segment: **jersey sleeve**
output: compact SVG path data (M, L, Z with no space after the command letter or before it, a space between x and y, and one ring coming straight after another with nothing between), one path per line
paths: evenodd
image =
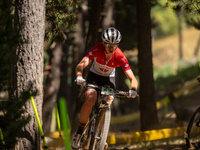
M131 69L128 61L124 54L123 54L121 50L120 50L118 54L118 60L119 66L121 66L124 72L125 71L130 70Z
M84 56L87 57L91 60L93 60L94 56L92 53L93 53L93 48L91 48L87 54Z
M121 57L120 66L122 67L123 71L126 71L131 69L128 61L125 56L123 57Z
M103 44L101 43L98 44L92 47L89 51L85 56L86 58L87 56L90 60L94 60L92 59L96 56L98 56L100 46Z

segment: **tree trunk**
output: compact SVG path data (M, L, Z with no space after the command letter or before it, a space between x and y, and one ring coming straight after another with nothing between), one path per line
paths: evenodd
M82 59L84 57L85 49L85 38L86 34L85 27L86 29L85 25L86 17L88 13L88 9L83 9L88 7L88 1L86 0L82 0L79 4L79 12L78 17L79 19L75 27L74 43L73 56L72 73L72 84L71 88L73 92L71 95L71 99L69 103L70 105L70 111L68 112L71 112L70 119L72 124L73 117L73 113L75 109L75 107L77 96L79 93L79 86L74 82L76 78L76 74L75 69L78 64Z
M189 109L185 108L179 104L177 100L174 96L173 93L171 93L167 96L169 96L170 104L171 104L173 109L176 114L176 121L185 121L189 122L190 119L193 113L194 112Z
M44 29L45 21L45 0L15 0L15 6L16 14L18 17L17 23L24 21L24 26L21 34L24 41L28 41L27 43L18 46L16 50L16 55L18 55L19 59L15 67L13 86L14 87L13 96L19 96L22 91L27 90L32 83L31 92L37 90L37 94L34 99L40 120L42 122L42 114L43 92L43 49L44 35L45 27ZM30 115L30 121L23 129L24 133L19 140L15 148L17 150L41 150L41 139L38 127L33 110L32 106L30 101L28 101L25 106L26 109L25 116Z
M51 67L45 83L46 83L44 90L44 95L43 112L43 122L45 122L44 126L43 124L44 133L46 134L50 132L50 128L52 117L52 111L54 107L55 102L57 101L57 97L60 83L60 70L61 66L62 50L62 45L58 44L56 44L54 48L50 48L49 51L49 57L50 55L49 63L50 67Z
M110 26L114 26L115 23L113 19L114 5L114 0L105 0L103 8L104 16L102 22L103 20L102 26L104 31L107 27L108 29Z
M200 46L200 36L199 36L195 50L194 55L194 56L198 58L198 54Z
M100 23L101 18L100 15L100 14L102 10L102 1L104 0L95 0L97 1L93 1L91 2L91 6L90 21L89 28L86 41L85 54L89 51L91 47L92 47L96 44L97 44L98 35L98 31Z
M70 93L74 90L71 90L71 84L69 78L70 78L69 71L69 65L70 65L68 61L70 57L69 54L70 53L72 53L68 51L71 51L70 48L72 45L71 39L70 36L68 36L69 32L65 32L65 33L68 38L65 41L62 47L62 51L61 66L60 81L58 94L57 98L58 106L59 109L59 100L61 97L65 99L67 103L67 107L69 119L71 120L71 114L74 112L71 112L72 106L71 107L70 103L72 100L70 96L71 95Z
M182 35L182 27L181 16L181 12L179 12L178 14L177 12L178 22L178 28L179 42L179 59L183 59L183 53L182 42L183 44Z
M125 79L127 79L127 78L122 68L121 67L117 67L116 69L115 80L116 88L117 90L128 91L129 89L129 88L125 83ZM113 107L115 111L114 112L119 115L121 114L125 114L126 109L127 111L126 107L122 107L125 105L122 104L125 104L126 106L127 102L131 99L128 100L128 98L120 98L120 104L119 106L115 104L119 101L114 100L113 103Z
M89 50L90 48L96 44L97 44L98 32L100 21L100 15L102 3L102 0L94 0L96 1L91 1L91 8L90 19L90 23L88 32L87 37L85 51L85 55ZM79 117L80 113L80 110L84 101L85 101L84 90L81 88L78 95L75 108L73 120L71 134L72 137L74 135L78 126ZM85 78L87 73L89 69L89 67L87 67L84 72L84 78Z
M140 111L141 117L140 115L141 130L143 131L148 129L152 127L158 123L157 111L156 106L155 95L155 91L153 73L152 54L152 50L151 52L152 47L151 42L151 29L150 8L151 10L150 4L151 6L150 1L144 0L137 0L137 27L138 31L137 35L138 45L138 65L139 73L140 87L139 91L140 99Z

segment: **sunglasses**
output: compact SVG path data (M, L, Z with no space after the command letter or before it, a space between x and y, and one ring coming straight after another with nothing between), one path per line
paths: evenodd
M119 44L117 44L105 43L105 45L104 43L105 47L111 49L111 48L115 50L115 48L116 50Z

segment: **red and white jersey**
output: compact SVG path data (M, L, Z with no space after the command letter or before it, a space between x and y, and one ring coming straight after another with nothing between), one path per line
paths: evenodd
M95 59L94 60L93 63L90 69L90 71L96 74L103 76L107 76L114 77L115 75L115 68L119 66L121 66L122 67L124 71L130 70L130 67L128 61L122 52L119 48L116 49L112 57L107 61L106 60L106 54L105 54L103 42L101 42L90 49L90 51L85 55L91 60Z

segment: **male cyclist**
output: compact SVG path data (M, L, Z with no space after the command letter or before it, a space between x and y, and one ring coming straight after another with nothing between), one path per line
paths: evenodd
M110 27L102 32L102 40L104 41L92 47L90 50L77 66L76 69L76 76L77 76L76 80L77 84L82 85L85 81L82 76L83 70L84 68L88 66L90 62L94 59L94 60L87 77L87 83L96 84L100 86L108 85L112 88L116 87L115 86L115 68L119 66L121 66L127 77L130 81L130 85L129 96L135 98L137 94L136 90L138 85L138 83L132 71L126 58L123 53L118 47L119 42L121 41L122 37L120 33L116 28ZM92 107L97 99L97 92L96 90L92 88L88 88L85 93L86 99L81 109L81 113L79 122L79 126L77 132L74 137L72 141L72 147L76 149L80 147L80 142L78 142L81 135L84 127L87 122L92 109ZM107 104L111 104L114 98L113 96L109 96L107 100Z

